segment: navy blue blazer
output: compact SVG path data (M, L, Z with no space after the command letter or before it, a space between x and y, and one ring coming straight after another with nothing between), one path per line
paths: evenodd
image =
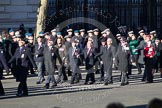
M33 49L35 49L34 54L34 60L37 62L43 62L44 61L43 50L44 52L44 47L45 45L43 43L39 49L39 45L37 44L35 44L35 48Z
M36 67L34 60L32 58L31 52L30 51L27 47L23 46L21 51L20 52L20 47L17 48L15 53L13 57L10 59L9 63L12 63L15 59L16 63L16 66L20 66L28 68L29 66L29 62L31 62L31 63L35 69Z
M88 69L92 67L93 67L95 59L95 56L96 52L94 47L91 48L88 54L87 55L88 50L86 46L84 50L83 53L84 51L84 56L86 69Z

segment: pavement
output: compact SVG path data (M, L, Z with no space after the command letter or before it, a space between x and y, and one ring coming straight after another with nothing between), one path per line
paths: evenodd
M83 73L82 71L83 80L81 80L79 84L70 85L69 82L66 82L58 85L56 88L47 90L43 88L44 84L37 85L36 82L37 80L37 76L29 76L27 81L29 92L29 96L27 97L16 97L18 82L16 82L12 75L7 76L6 75L4 80L2 80L3 85L5 89L5 96L0 96L0 108L105 108L107 104L111 103L112 102L119 102L123 103L126 107L131 108L145 108L150 100L154 98L158 98L162 99L162 78L160 78L160 73L155 73L154 78L154 83L148 84L144 83L146 82L141 82L142 76L137 74L137 70L133 68L133 74L131 75L129 80L130 84L126 86L120 86L119 77L120 79L120 72L114 70L113 73L113 77L114 83L106 86L99 82L98 80L99 76L98 74L95 76L97 80L95 84L91 85L84 85L85 76L86 74L84 68L82 68Z

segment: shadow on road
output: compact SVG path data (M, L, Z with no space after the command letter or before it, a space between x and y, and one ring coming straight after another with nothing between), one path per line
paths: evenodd
M70 87L60 86L59 86L55 88L51 89L44 89L43 87L39 87L29 86L28 89L29 95L28 97L38 96L47 95L53 95L58 94L69 93L80 92L91 91L104 90L108 90L110 89L119 87L120 86L107 87L103 86L95 88L96 87L90 88L92 87L81 87L83 88L78 87L75 85ZM11 87L13 88L5 88L5 94L4 96L0 96L0 99L5 99L20 98L16 96L17 90L17 88L15 87Z

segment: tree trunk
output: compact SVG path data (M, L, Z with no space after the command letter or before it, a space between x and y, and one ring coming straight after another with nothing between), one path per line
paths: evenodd
M39 6L37 12L37 18L36 31L36 35L35 33L36 37L39 35L39 32L44 30L45 28L44 29L45 25L46 14L47 16L46 12L47 14L47 8L48 0L40 0Z

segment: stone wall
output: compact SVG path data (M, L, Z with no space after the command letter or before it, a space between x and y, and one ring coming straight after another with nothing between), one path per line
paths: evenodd
M17 29L22 22L25 26L25 28L35 28L36 24L36 20L37 10L39 2L39 0L0 0L0 31L4 29L10 28Z

